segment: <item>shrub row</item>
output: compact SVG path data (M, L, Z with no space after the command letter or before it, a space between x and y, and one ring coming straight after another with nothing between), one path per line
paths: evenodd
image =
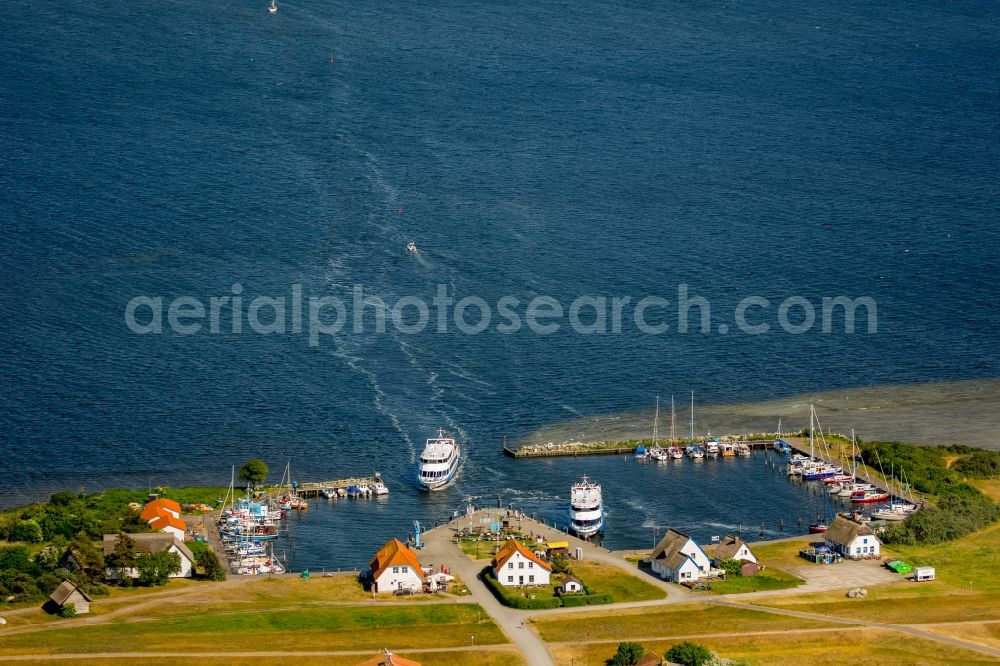
M591 594L589 595L565 595L560 598L564 607L572 607L608 604L613 603L613 597L609 594Z

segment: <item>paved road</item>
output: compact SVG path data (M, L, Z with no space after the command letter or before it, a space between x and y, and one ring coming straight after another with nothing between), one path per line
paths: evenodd
M445 563L453 573L459 575L470 591L472 596L521 650L528 663L532 666L555 666L544 643L538 635L525 626L526 612L506 607L500 604L478 576L486 562L474 562L466 556L456 544L451 543L451 531L449 526L443 526L421 535L426 547L420 552L421 563L424 565Z

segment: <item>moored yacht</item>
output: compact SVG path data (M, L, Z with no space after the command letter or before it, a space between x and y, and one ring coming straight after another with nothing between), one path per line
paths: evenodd
M444 430L439 428L437 437L428 439L421 455L418 476L418 481L421 487L427 490L437 490L448 484L454 477L458 468L460 457L460 448L455 439L447 435Z
M692 444L686 448L686 452L689 458L694 459L703 459L705 454L704 455L704 451L701 447Z
M602 490L600 485L590 482L586 475L581 482L571 485L570 530L580 538L588 539L601 530L603 526L603 513Z

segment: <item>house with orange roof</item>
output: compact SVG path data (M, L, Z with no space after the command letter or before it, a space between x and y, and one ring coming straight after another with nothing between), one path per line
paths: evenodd
M148 521L150 526L160 532L172 534L179 540L184 542L187 529L186 522L182 519L177 517L165 510L161 510L158 516Z
M492 562L493 572L498 582L506 586L525 586L546 585L550 583L552 566L524 547L515 539L511 538L506 541L497 552Z
M388 541L375 555L370 563L372 586L372 590L377 593L417 593L422 591L426 579L420 564L414 552L397 539L393 538Z
M147 503L140 516L144 521L148 522L156 518L162 513L167 513L171 514L176 518L180 518L181 512L181 506L176 501L165 498L158 498Z

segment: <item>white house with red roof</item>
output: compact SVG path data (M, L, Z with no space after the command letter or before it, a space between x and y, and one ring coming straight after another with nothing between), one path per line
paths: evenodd
M384 545L375 555L370 564L372 583L372 590L377 593L396 593L401 592L418 593L423 591L425 576L416 556L408 547L397 539L393 538Z
M493 572L498 582L505 586L528 586L549 585L552 566L524 547L516 540L511 538L501 546L492 562Z
M147 503L140 516L144 520L154 529L160 532L170 534L182 542L184 541L187 529L186 522L180 517L181 507L176 501L165 498L158 498Z

